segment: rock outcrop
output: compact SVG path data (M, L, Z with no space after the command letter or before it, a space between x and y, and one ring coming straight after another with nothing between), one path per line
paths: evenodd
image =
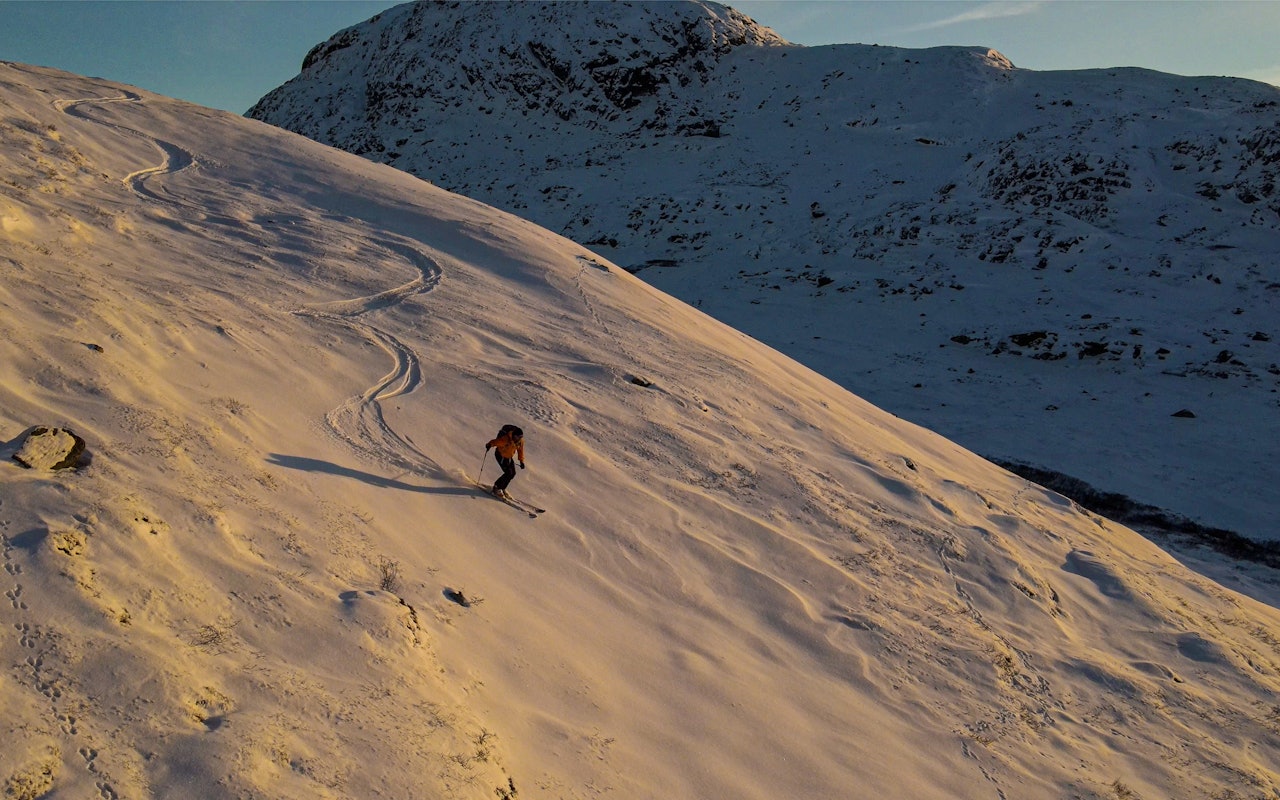
M37 426L28 432L18 452L13 455L12 459L23 467L44 470L58 470L74 468L79 465L86 446L85 440L67 428Z

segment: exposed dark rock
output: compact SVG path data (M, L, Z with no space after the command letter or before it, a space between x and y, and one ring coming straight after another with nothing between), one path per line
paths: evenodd
M1251 540L1229 530L1206 526L1185 517L1136 500L1120 493L1101 491L1081 480L1065 474L1019 462L991 459L995 463L1011 472L1061 494L1088 510L1129 527L1151 538L1179 537L1233 558L1280 568L1280 542Z
M52 427L38 426L29 431L18 452L12 456L13 460L26 468L47 470L59 470L78 467L86 445L84 440L69 429Z
M1079 358L1092 357L1099 357L1107 353L1109 349L1109 344L1102 342L1095 342L1092 341L1083 343L1078 350Z
M446 598L452 602L465 608L470 608L482 601L480 598L469 596L461 589L446 588L443 593Z
M1050 335L1045 331L1035 331L1031 332L1014 334L1009 337L1011 342L1016 345L1022 347L1032 347L1044 341Z

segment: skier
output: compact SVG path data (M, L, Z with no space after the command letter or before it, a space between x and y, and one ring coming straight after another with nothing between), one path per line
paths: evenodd
M492 493L499 498L510 499L505 489L516 475L515 457L518 457L519 469L525 469L523 435L522 429L514 425L504 425L497 436L486 444L486 456L490 448L495 448L495 457L503 472L502 476L493 484Z

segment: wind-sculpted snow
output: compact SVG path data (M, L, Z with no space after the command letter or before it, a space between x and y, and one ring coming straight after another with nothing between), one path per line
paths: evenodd
M648 282L780 349L863 396L991 456L1052 469L1209 525L1270 539L1280 531L1271 489L1280 481L1280 327L1280 192L1280 89L1233 79L1180 77L1133 69L1033 73L985 46L914 50L853 44L805 48L784 42L767 28L712 3L462 3L399 6L314 48L297 77L265 96L249 115L407 171L449 189L517 213L599 251ZM1171 414L1187 409L1196 422L1171 424ZM614 85L611 69L633 76ZM1133 469L1133 452L1151 469Z
M1274 574L1183 551L1175 558L1136 534L864 401L783 355L643 283L613 261L531 223L277 128L94 79L0 62L0 433L0 735L0 787L13 797L527 798L958 798L1273 797L1279 790L1280 599ZM485 443L507 422L525 428L527 464L511 491L547 510L535 519L483 493L474 479L495 474ZM86 443L79 470L44 473L10 461L25 431L39 424L76 432Z

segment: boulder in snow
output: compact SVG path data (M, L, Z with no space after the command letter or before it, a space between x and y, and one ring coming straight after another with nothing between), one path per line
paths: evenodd
M12 456L13 460L25 467L34 469L57 470L77 467L85 447L85 441L69 429L52 427L37 426L28 433L19 451Z

